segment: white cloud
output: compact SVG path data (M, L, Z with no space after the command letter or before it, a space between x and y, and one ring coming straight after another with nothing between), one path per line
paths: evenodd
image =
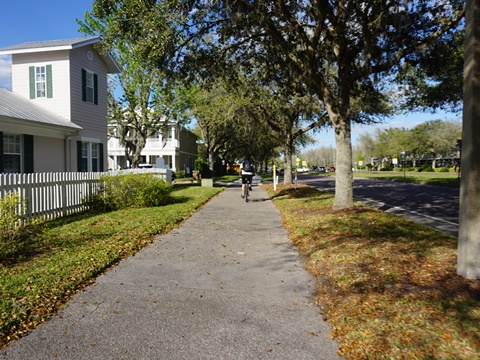
M0 55L0 87L6 88L11 90L12 85L11 70L11 55Z

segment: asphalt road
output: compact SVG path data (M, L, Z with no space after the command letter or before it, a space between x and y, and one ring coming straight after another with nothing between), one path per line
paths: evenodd
M456 236L458 235L459 189L440 186L413 184L374 179L354 178L354 200L372 207L407 218L415 222L430 226L440 231ZM298 181L315 187L322 191L335 192L335 178L331 176L299 174Z

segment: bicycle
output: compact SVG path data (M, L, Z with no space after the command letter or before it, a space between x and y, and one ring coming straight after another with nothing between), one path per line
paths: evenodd
M245 197L245 201L248 202L249 194L250 190L249 190L251 185L249 180L248 179L245 185L245 192L244 190Z

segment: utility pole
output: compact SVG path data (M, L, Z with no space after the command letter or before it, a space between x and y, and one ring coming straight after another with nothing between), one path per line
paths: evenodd
M458 249L458 256L457 273L467 278L474 279L480 279L480 154L480 0L466 0L466 39L464 73L464 99L461 162L460 201Z

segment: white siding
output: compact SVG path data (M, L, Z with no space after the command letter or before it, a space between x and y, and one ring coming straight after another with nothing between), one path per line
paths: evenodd
M16 54L12 56L12 90L28 99L30 98L29 66L35 66L52 65L52 76L53 98L39 98L31 100L37 104L71 121L70 94L68 50L62 50L43 53L38 53Z

